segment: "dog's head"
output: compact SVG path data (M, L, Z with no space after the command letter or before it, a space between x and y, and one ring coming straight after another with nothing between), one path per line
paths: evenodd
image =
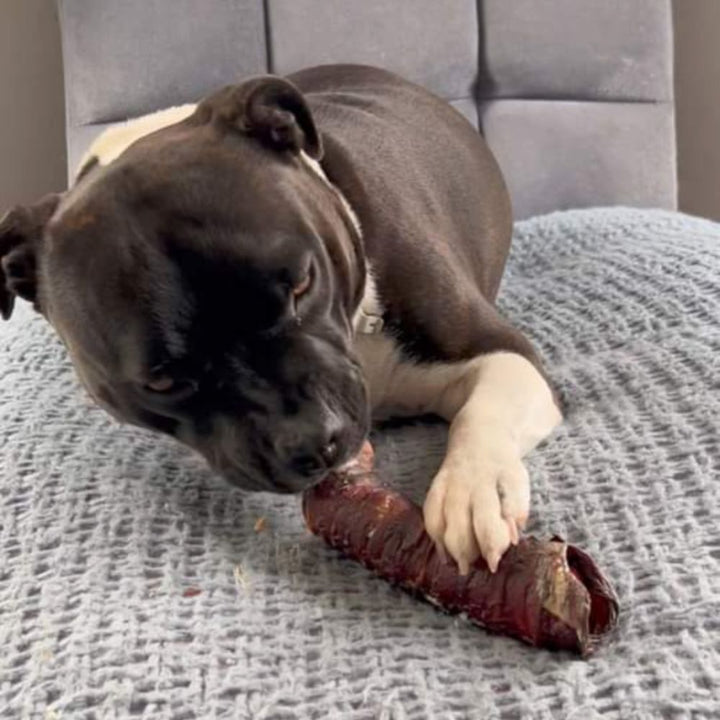
M321 141L304 98L294 86L280 78L264 77L222 90L203 101L189 118L138 140L108 166L94 168L63 198L53 196L30 208L16 208L0 223L0 253L4 277L0 278L0 311L9 318L16 295L31 301L47 317L67 347L79 377L96 401L121 420L162 431L197 449L230 480L250 490L295 491L350 458L359 448L369 427L365 384L352 351L352 317L363 292L365 273L359 236L335 191L307 162L321 157Z

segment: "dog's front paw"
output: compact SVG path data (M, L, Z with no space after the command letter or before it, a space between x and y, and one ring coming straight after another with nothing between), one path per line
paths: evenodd
M529 511L530 492L528 474L518 453L511 448L499 451L497 445L487 452L478 452L479 448L462 458L448 456L434 479L424 504L424 515L426 530L439 546L444 547L456 561L462 574L466 574L480 553L494 573L502 556L511 544L517 544L519 537L518 527L524 528Z

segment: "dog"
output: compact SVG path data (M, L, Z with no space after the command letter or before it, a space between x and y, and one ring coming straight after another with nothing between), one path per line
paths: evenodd
M522 457L550 434L563 417L533 345L493 306L510 246L512 219L508 193L496 161L478 131L445 101L387 71L364 66L330 64L286 76L261 76L221 89L197 104L172 108L107 131L92 146L70 191L9 211L0 225L0 312L9 319L16 296L29 301L49 321L65 345L80 380L97 403L121 420L168 434L201 453L216 470L237 485L250 491L297 492L349 461L359 451L374 417L435 413L450 423L446 455L422 506L427 532L464 572L482 554L493 572L505 550L517 541L529 514L530 484Z

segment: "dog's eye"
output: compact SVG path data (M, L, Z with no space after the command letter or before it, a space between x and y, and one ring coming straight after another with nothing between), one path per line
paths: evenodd
M292 292L293 298L297 300L309 290L312 284L312 272L310 268L307 273L301 281L292 288Z
M194 393L197 388L196 383L191 380L183 379L176 379L169 376L159 376L145 383L144 387L149 393L175 398L186 397Z
M172 378L167 376L163 376L152 380L145 384L146 389L159 393L165 393L173 390L176 381Z

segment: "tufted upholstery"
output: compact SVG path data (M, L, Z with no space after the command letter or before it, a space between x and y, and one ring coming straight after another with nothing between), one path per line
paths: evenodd
M219 86L250 75L267 72L287 73L310 65L333 62L361 62L389 68L443 96L483 131L505 172L518 218L557 209L614 204L675 208L676 196L671 14L668 0L383 0L125 0L59 0L66 80L70 173L92 138L112 123L168 106L195 100Z

